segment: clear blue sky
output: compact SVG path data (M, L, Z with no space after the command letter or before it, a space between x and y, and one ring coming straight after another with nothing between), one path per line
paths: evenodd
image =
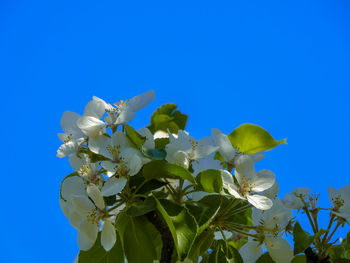
M82 113L86 103L95 95L111 102L129 98L150 89L156 91L156 101L138 113L132 124L137 128L148 124L149 115L164 102L176 102L180 109L189 115L188 131L197 138L210 135L211 127L219 128L228 133L243 122L254 123L266 128L277 139L288 138L288 143L266 154L266 158L256 166L274 171L280 184L280 196L298 186L306 186L321 194L321 204L328 206L327 186L331 185L337 188L350 183L348 167L350 142L349 106L350 62L350 4L348 0L237 1L80 1L0 0L0 86L2 94L1 106L1 158L3 167L0 196L2 203L1 221L2 229L0 263L27 262L71 262L78 251L76 233L60 210L58 203L60 180L71 171L68 161L56 158L56 151L60 143L55 133L62 131L59 124L62 113L66 110Z

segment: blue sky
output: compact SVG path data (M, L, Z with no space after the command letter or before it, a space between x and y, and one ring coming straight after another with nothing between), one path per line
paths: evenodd
M243 123L255 123L265 128L277 139L288 138L288 144L267 153L265 159L257 164L257 169L265 168L274 171L280 186L280 197L297 186L305 186L320 194L320 204L325 207L329 206L327 186L331 185L337 188L349 183L348 158L350 127L349 121L350 47L350 5L348 1L301 0L289 1L104 1L38 1L1 0L0 5L0 85L3 96L1 104L2 120L1 136L3 177L0 195L3 204L1 215L2 230L0 262L71 262L78 251L76 233L60 210L58 203L60 180L71 171L68 161L56 158L56 151L60 143L55 133L62 131L59 124L62 113L66 110L82 113L86 103L95 95L111 102L130 98L150 89L156 91L156 100L137 114L131 124L138 128L147 125L151 113L164 102L175 102L182 111L190 116L187 129L194 136L198 138L210 135L211 128L216 127L228 133ZM325 228L328 221L326 213L321 223Z

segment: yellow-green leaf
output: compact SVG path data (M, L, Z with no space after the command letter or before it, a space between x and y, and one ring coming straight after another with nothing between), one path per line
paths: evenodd
M237 128L231 133L228 136L228 137L234 148L235 148L241 152L247 154L253 154L258 152L263 151L269 150L281 144L287 144L285 139L279 140L281 141L276 141L266 130L261 127L257 125L251 124L243 124Z

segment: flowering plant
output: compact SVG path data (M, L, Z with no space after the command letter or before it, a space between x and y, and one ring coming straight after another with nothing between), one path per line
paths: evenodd
M129 100L119 102L112 105L95 96L86 106L83 115L68 111L64 112L61 123L64 133L57 134L63 143L56 152L59 158L67 157L74 171L62 180L59 201L61 208L73 227L78 230L78 243L80 251L75 261L81 263L116 262L143 263L162 262L275 262L279 263L300 262L350 262L350 234L338 244L331 239L338 227L344 227L350 217L350 184L338 190L330 187L328 192L333 207L325 209L317 206L318 195L311 195L309 188L296 188L282 200L277 197L278 185L273 172L265 169L256 172L254 164L265 157L265 152L281 144L287 144L285 139L277 141L263 128L252 124L243 124L227 135L216 129L212 129L211 136L197 140L185 131L188 116L178 111L176 104L166 104L157 109L151 117L150 125L136 130L128 124L138 111L154 100L154 91L148 91ZM309 220L313 233L307 233L293 216L292 209L303 211ZM330 218L328 227L322 230L318 223L319 210L329 210ZM282 237L293 234L293 246Z

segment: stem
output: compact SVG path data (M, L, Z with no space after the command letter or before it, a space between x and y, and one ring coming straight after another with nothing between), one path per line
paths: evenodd
M248 209L252 207L252 206L253 205L249 204L245 206L244 206L232 211L232 214L239 213Z
M109 212L117 208L123 204L124 204L124 202L120 202L120 203L113 206L107 209L107 212Z
M332 214L327 228L328 232L326 233L325 234L321 242L323 245L324 243L327 239L328 234L334 221L335 217L336 216Z
M162 245L161 257L159 262L162 263L170 263L175 245L172 235L169 229L162 219L156 211L151 211L145 215L149 222L152 223L159 232L161 235L163 246Z
M307 216L309 220L313 230L314 234L315 234L319 231L316 231L316 228L312 218L310 214L310 212L308 208L308 207L305 206L303 209Z
M233 231L240 234L247 236L254 237L254 238L258 238L258 236L253 234L248 233L244 231L242 231L232 226L228 226L226 227Z
M240 224L235 223L231 222L225 222L225 224L228 224L233 226L234 227L240 228L251 229L256 229L260 227L255 226L251 226Z
M330 235L329 236L326 241L327 244L331 239L334 234L341 224L341 222L338 222L337 224Z

